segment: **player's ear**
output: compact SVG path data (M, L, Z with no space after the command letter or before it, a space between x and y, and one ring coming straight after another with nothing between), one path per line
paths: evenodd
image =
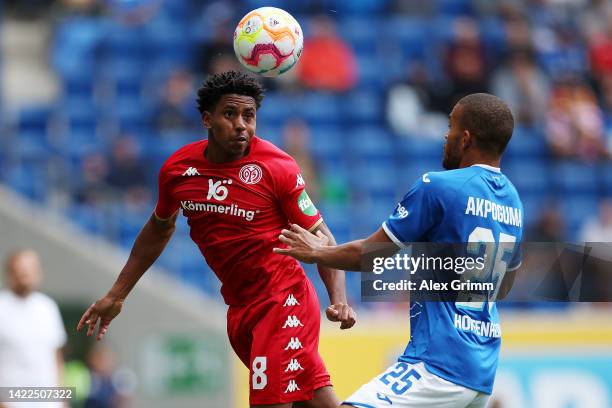
M211 113L207 111L204 111L202 114L202 121L205 128L209 129L212 127L211 120Z
M473 135L466 129L463 130L462 139L462 146L464 150L470 147L473 143Z

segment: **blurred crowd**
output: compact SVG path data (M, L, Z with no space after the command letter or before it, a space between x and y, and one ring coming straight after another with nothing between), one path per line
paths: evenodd
M179 0L7 0L4 5L4 19L39 22L49 26L48 64L59 84L56 98L48 104L24 107L3 116L4 126L13 131L1 141L9 147L1 157L0 180L34 199L62 209L85 228L128 246L151 209L155 194L157 169L166 157L182 144L205 136L193 98L199 83L207 74L241 68L232 51L232 33L237 22L248 10L265 5L282 7L294 15L305 31L305 50L296 68L281 77L263 80L269 94L259 115L259 132L291 153L301 165L310 192L341 241L366 233L393 209L393 200L406 190L414 177L440 162L440 147L453 103L470 92L492 92L508 102L514 112L522 150L508 162L518 168L517 187L524 194L532 240L609 240L612 227L609 210L612 193L612 177L604 174L612 155L612 3L605 0L420 0L316 0L300 2L245 0L201 1ZM552 183L558 165L600 181L576 197ZM187 261L170 255L163 263L189 277L202 268L199 260ZM547 207L543 204L563 195L569 200ZM39 174L44 183L31 180L30 174ZM348 214L360 222L350 223Z

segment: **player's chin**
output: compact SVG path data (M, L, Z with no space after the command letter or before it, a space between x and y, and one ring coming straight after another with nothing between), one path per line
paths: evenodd
M246 151L247 150L249 145L248 141L235 141L237 142L232 142L228 145L228 149L231 153L233 155L243 155Z

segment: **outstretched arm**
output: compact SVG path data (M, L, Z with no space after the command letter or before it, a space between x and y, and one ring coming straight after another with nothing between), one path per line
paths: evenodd
M330 302L330 306L326 310L327 317L330 321L341 322L340 329L346 329L350 328L356 323L356 314L348 304L346 293L346 287L345 274L344 270L340 270L320 264L317 266L319 274L327 290ZM335 238L326 224L323 221L313 232L316 234L322 234L328 245L336 245Z
M129 258L109 292L89 307L83 315L78 324L77 331L88 324L87 336L91 336L100 320L100 324L96 340L101 340L107 330L110 323L120 312L125 299L141 277L155 261L163 251L174 232L176 219L178 211L172 217L166 220L159 219L153 214L138 235L132 248Z
M389 256L397 252L398 248L381 228L367 238L353 241L340 245L328 245L324 235L319 231L314 235L294 223L289 230L283 230L279 240L288 245L288 248L275 248L274 252L291 256L303 262L314 263L328 267L354 271L365 271L370 270L368 262L364 262L364 257L373 247L377 249L377 256Z

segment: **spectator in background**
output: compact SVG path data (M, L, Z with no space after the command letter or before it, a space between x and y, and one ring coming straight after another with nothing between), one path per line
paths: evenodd
M90 371L91 384L89 393L84 404L84 408L121 408L126 406L127 400L127 395L122 388L122 381L117 371L116 362L116 358L113 352L109 347L102 345L96 345L90 352L87 357L87 361Z
M114 141L107 180L108 185L114 189L128 204L143 205L149 202L151 198L151 193L147 185L146 170L140 154L136 140L130 136L122 135Z
M325 15L319 15L311 18L310 24L311 32L305 39L303 54L297 66L298 81L306 88L339 92L348 90L354 87L357 81L357 68L356 59L353 52L345 42L337 35L334 21Z
M595 217L589 220L584 224L580 234L581 241L588 242L608 243L612 243L612 198L608 198L600 201L600 210L598 216Z
M162 97L154 115L156 128L161 131L168 130L195 129L200 127L200 118L195 105L195 96L193 92L194 87L193 85L194 79L190 72L183 69L177 69L170 73L169 77L164 87Z
M108 172L108 164L105 156L100 153L95 153L83 158L80 173L82 178L74 193L74 199L77 203L90 205L94 206L103 202L109 198L110 191L106 179Z
M301 169L301 173L308 186L308 191L309 195L314 202L319 202L320 198L320 183L316 164L310 153L309 142L310 144L310 131L307 124L303 121L298 119L294 119L287 122L284 127L282 135L283 141L283 147L285 151L295 159Z
M612 295L612 288L609 283L610 272L612 265L612 197L608 197L600 202L600 210L598 215L589 220L584 224L580 234L580 240L586 243L589 248L589 257L585 263L585 273L583 274L581 291L587 291L592 300L597 301L609 301Z
M547 78L537 66L532 51L527 49L516 49L510 53L507 60L495 73L492 80L492 92L506 102L513 112L518 123L532 125L544 123L549 98L550 88Z
M594 94L588 86L580 82L560 83L555 86L552 92L546 123L546 133L549 144L553 153L560 158L576 158L590 162L608 156L604 146L603 131L603 117Z
M392 85L387 94L386 114L389 125L395 134L406 136L424 136L439 139L447 127L448 117L440 111L444 108L445 98L440 90L444 88L434 83L423 63L414 63L409 67L406 81Z
M564 238L564 231L565 227L562 216L558 209L553 206L547 206L540 215L535 225L528 230L527 236L529 241L534 242L562 242Z
M455 20L453 29L454 33L452 41L448 46L443 57L447 75L452 85L452 91L448 98L446 105L445 112L451 111L456 102L463 97L469 94L483 92L487 92L488 87L487 64L484 45L481 40L478 26L476 21L470 18L463 17Z
M49 297L39 292L42 276L40 259L35 251L28 249L13 252L6 260L6 283L9 289L0 291L0 385L15 387L58 387L62 380L63 361L62 348L66 341L66 334L57 304ZM46 408L64 407L64 404L55 402L30 404L23 402L16 403L0 402L0 407L5 408L35 407Z

